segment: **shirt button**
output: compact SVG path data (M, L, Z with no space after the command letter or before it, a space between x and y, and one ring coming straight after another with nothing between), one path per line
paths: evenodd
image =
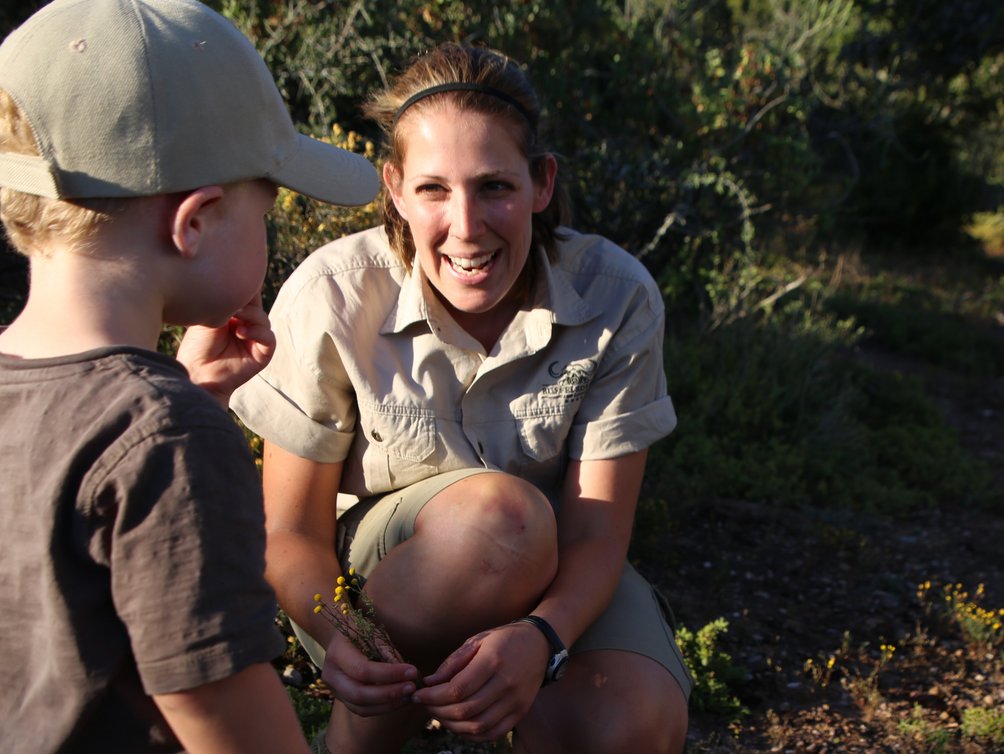
M374 430L371 433L371 435L372 439L377 442L382 442L382 437L381 435L378 431Z

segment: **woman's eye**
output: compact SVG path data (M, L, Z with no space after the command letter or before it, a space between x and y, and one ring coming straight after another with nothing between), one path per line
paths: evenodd
M500 193L508 191L512 189L512 185L504 181L488 181L483 186L484 190L489 193Z
M443 187L438 184L423 184L416 187L416 193L421 194L425 194L441 192L444 190Z

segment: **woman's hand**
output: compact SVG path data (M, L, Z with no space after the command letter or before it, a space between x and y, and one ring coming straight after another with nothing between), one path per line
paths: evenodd
M370 660L345 637L337 631L328 645L321 676L333 693L354 714L365 717L381 715L411 704L411 696L416 691L417 667L404 663L390 663Z
M545 637L531 624L515 623L485 631L469 639L457 650L444 660L436 672L424 679L425 686L412 696L415 701L426 706L429 714L437 719L450 731L470 741L479 742L496 740L510 730L528 713L540 688L550 650Z
M265 367L271 359L276 345L276 338L270 327L268 316L262 307L260 294L231 317L228 323L220 327L195 325L188 328L177 350L177 360L185 365L193 382L209 392L226 408L233 391Z

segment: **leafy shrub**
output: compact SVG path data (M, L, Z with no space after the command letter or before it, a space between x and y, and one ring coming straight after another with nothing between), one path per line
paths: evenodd
M737 718L748 712L733 690L747 679L747 671L733 664L731 656L719 646L720 637L728 631L728 621L720 616L694 632L683 626L678 627L676 637L686 664L694 680L694 686L690 700L691 708L698 712L722 715Z
M286 689L305 735L308 740L312 740L318 733L328 725L332 706L331 701L308 693L299 689L287 686Z
M918 0L910 2L858 2L860 22L853 36L844 42L835 76L827 77L827 96L813 114L813 133L820 139L831 137L841 144L852 166L854 178L845 206L832 217L839 235L863 231L871 242L886 247L895 246L912 254L925 250L948 254L961 239L960 230L968 214L1000 194L1002 162L1000 144L1004 114L1000 109L1002 51L1004 47L1004 10L996 0L976 0L964 3L943 3L938 0Z
M904 735L921 743L928 754L943 754L949 751L954 738L952 731L933 723L925 719L923 708L918 705L914 705L909 717L898 722L897 728Z
M1004 647L1004 608L987 608L982 605L985 598L985 586L979 583L972 596L961 583L945 584L940 590L928 580L918 585L917 597L926 615L940 628L954 629L967 643L992 649Z
M850 320L840 320L796 301L770 316L742 318L699 336L687 332L669 334L666 345L667 374L681 424L671 437L652 448L651 485L685 501L722 497L895 513L944 502L997 503L987 469L966 456L939 411L915 379L862 366L847 357L861 334Z
M999 746L1004 744L1004 711L999 708L973 707L963 710L962 719L962 731L964 735Z

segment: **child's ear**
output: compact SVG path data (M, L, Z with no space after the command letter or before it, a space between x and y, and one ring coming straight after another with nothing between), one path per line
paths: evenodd
M408 219L405 207L401 195L401 176L397 168L388 161L383 164L383 179L392 200L399 215L407 222Z
M183 256L193 256L197 253L200 243L204 237L209 223L213 220L224 193L223 186L212 185L199 188L190 192L180 201L171 218L171 235L174 245Z

